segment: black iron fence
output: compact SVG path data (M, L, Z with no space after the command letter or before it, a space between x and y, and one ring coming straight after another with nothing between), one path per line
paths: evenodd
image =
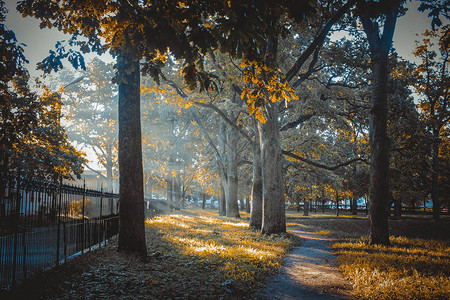
M100 191L58 183L53 183L13 176L0 176L0 289L8 289L37 271L51 267L65 261L71 256L85 251L93 247L100 247L105 244L107 240L118 233L119 222L118 215L118 195L111 193Z

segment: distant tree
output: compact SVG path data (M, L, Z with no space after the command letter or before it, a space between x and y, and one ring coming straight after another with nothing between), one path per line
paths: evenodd
M450 55L448 39L450 32L450 26L447 25L438 30L432 31L427 30L424 34L424 38L415 48L414 55L420 58L422 61L417 67L414 73L416 80L415 88L420 95L418 107L420 115L426 124L426 128L430 131L433 137L431 152L432 163L431 182L431 197L433 204L433 216L436 220L440 217L441 205L439 192L440 188L439 178L440 174L440 156L441 145L444 140L449 138L450 104L450 93L449 88L450 84L449 67Z
M67 122L66 128L70 139L77 142L81 146L93 150L99 163L105 171L93 169L86 163L86 167L98 174L103 179L105 179L107 184L106 189L110 192L113 188L113 184L114 176L117 171L117 146L118 140L117 121L117 86L111 81L115 74L112 64L108 64L95 57L88 65L82 81L65 89L63 100ZM75 76L63 73L60 79L72 81Z

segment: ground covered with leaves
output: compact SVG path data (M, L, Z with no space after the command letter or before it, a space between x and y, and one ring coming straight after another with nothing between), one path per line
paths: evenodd
M445 216L440 220L436 221L427 216L407 216L402 219L389 221L391 235L391 246L369 245L367 237L369 223L366 217L352 216L314 215L310 217L302 217L296 213L289 213L287 217L291 227L331 236L340 240L333 247L337 253L337 263L344 276L349 279L353 286L353 294L359 299L449 299L450 283L450 219Z
M157 299L165 298L180 299L205 298L209 299L232 298L240 298L251 299L262 286L268 275L276 273L280 268L284 254L291 250L299 240L290 235L265 236L249 228L248 222L242 220L220 217L215 212L198 210L185 210L166 215L156 216L146 221L146 231L148 254L147 260L117 251L117 241L113 241L104 247L75 258L65 264L51 270L39 274L8 293L0 296L17 299Z

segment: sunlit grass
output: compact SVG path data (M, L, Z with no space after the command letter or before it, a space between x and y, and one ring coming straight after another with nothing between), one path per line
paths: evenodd
M228 280L239 282L243 284L259 281L266 276L278 270L281 266L283 256L294 246L295 241L286 235L265 236L249 228L249 224L241 219L218 217L216 212L201 211L202 216L193 216L178 214L157 216L151 219L147 219L146 224L149 229L158 231L163 240L167 241L169 245L175 249L177 255L194 259L213 267ZM195 211L186 211L190 214L195 214Z
M328 230L321 230L313 232L315 234L323 235L326 236L330 236L331 232Z
M450 253L448 228L450 221L444 218L438 222L429 220L429 218L420 216L410 216L400 220L389 220L390 233L398 237L391 237L391 247L369 245L367 235L369 231L369 222L366 216L340 216L319 214L305 217L300 213L287 213L289 222L287 227L317 233L321 233L341 241L333 245L337 252L337 264L353 286L355 296L362 299L449 299L450 283Z
M391 237L392 247L369 245L367 239L363 239L337 243L333 246L338 252L338 265L346 277L352 282L355 295L363 299L448 299L450 288L450 249L445 242L433 241L418 239L410 239L403 237Z

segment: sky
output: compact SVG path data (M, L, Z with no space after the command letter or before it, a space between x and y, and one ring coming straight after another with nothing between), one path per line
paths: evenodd
M35 71L36 64L47 56L50 49L53 49L57 41L67 40L71 37L66 35L54 29L39 29L39 22L35 19L30 17L24 18L16 12L15 8L17 0L6 0L6 6L9 11L6 23L9 28L14 31L19 42L26 44L25 51L25 55L30 62L28 68L32 76L39 76L42 72ZM419 1L408 2L409 9L405 16L398 19L397 25L394 37L394 46L400 55L406 59L413 60L412 51L414 47L414 41L420 38L416 35L421 34L425 29L430 28L430 20L425 13L421 13L417 11L419 5ZM94 55L90 55L86 60L92 59ZM111 60L111 57L104 56L104 59Z

